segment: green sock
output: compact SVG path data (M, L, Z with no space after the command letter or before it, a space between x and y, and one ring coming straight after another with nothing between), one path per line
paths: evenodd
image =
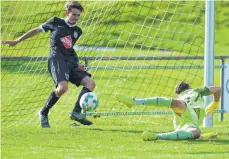
M152 98L136 99L134 99L134 101L136 104L140 104L152 106L161 106L170 107L172 102L172 98L158 97L154 97Z
M160 134L157 135L157 139L164 140L183 140L190 139L194 139L193 135L192 133L188 131L181 130L179 131L170 132L166 133Z

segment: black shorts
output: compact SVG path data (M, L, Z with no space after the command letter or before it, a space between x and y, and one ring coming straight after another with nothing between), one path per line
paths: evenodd
M56 86L61 82L64 81L69 81L77 86L82 85L80 84L83 78L87 76L90 77L91 77L91 74L83 70L79 69L78 69L77 65L72 63L72 62L62 59L53 58L49 58L48 61L48 69L51 76Z

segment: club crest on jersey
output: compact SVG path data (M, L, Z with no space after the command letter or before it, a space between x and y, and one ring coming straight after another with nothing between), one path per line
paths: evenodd
M72 39L70 35L69 35L67 36L66 36L60 39L63 44L65 48L71 48L72 46Z
M65 74L66 79L68 82L69 78L69 76L66 72Z
M77 38L78 36L78 32L74 31L74 37Z

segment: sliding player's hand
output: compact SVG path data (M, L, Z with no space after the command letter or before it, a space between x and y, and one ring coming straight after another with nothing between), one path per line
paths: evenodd
M84 70L85 70L85 66L84 65L80 65L79 63L78 67L79 69Z
M18 43L20 42L17 40L1 40L1 44L8 44L10 46L14 46Z
M205 110L205 114L208 115L212 114L214 110L219 108L219 102L213 102L209 104Z

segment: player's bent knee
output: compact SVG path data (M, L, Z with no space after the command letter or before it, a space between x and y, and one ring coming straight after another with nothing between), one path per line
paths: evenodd
M185 111L186 107L185 103L180 100L176 99L173 99L172 102L171 107L173 110L174 111L177 113L183 113Z
M67 82L61 82L63 83L59 83L57 88L56 91L57 95L60 96L67 92L68 88Z
M173 99L172 102L172 106L177 107L181 109L185 109L186 108L186 104L182 101L178 99Z
M189 130L193 135L194 140L195 139L199 138L201 134L200 129L196 128L190 128Z
M199 138L201 133L199 129L198 129L192 133L194 134L193 135L194 139L195 139Z
M58 88L57 89L57 94L60 96L67 92L68 88L66 87L60 87Z
M182 107L183 105L182 101L181 101L177 99L173 99L172 102L172 106L177 107Z
M96 87L95 81L92 79L91 80L91 85L93 89Z
M96 85L94 80L89 77L86 77L83 81L82 85L86 87L92 91L93 91Z
M92 79L87 82L89 83L86 83L85 87L89 88L92 92L93 91L95 87L95 84L94 79L93 81Z

